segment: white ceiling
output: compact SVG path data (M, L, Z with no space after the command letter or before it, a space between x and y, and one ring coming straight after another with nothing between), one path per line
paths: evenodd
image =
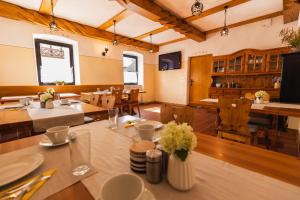
M137 14L134 13L132 14L121 21L116 23L116 32L119 34L131 37L135 37L141 35L145 33L159 28L163 26L160 23L149 20L149 19ZM108 31L113 32L113 27L111 27L107 29Z
M152 40L154 44L158 44L170 41L184 37L185 37L185 36L171 29L164 31L160 33L153 35L152 36ZM143 41L150 42L150 37L145 37L147 38L142 39Z
M121 5L115 1L101 0L58 0L56 5L54 11L55 16L63 18L91 26L98 27L105 22L124 9Z
M22 7L29 8L27 9L39 10L42 0L3 0L3 1L18 5Z
M195 2L195 0L155 0L155 2L167 9L171 11L177 15L184 18L191 16L191 7ZM231 1L229 0L202 0L201 2L203 3L204 7L204 11L211 8L222 4ZM266 0L264 1L268 1L270 0Z
M98 27L113 17L124 9L117 1L109 0L58 0L54 10L55 16L78 22L89 26ZM282 0L252 0L248 2L228 9L228 24L231 24L282 10L283 9ZM119 34L130 37L136 37L162 27L162 25L138 14L133 13L121 21L117 22L116 31ZM196 0L154 0L159 4L166 9L170 10L177 15L184 18L190 16L191 16L191 6ZM201 30L209 30L223 26L224 20L224 12L219 12L212 15L190 22L195 26ZM164 43L170 41L184 37L185 36L170 29L157 34L153 35L153 43L158 44ZM3 0L30 9L39 10L42 0ZM204 10L229 2L231 0L201 0L204 5ZM110 27L106 30L113 32L113 27ZM149 37L143 39L143 41L149 42Z
M227 11L227 24L231 24L247 20L253 18L272 13L277 11L281 11L283 9L283 5L282 0L251 0L251 1L241 4L241 5L230 8ZM224 25L224 12L218 12L218 13L196 20L192 22L196 27L200 28L205 31L220 27Z

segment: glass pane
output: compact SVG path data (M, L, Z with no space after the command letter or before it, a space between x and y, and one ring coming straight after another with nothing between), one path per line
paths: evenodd
M56 46L55 45L43 44L41 43L40 47L41 53L41 82L46 83L53 83L57 81L63 81L66 83L70 83L74 82L73 79L73 69L70 63L70 49L66 47Z
M123 59L123 63L124 79L124 83L138 84L137 67L137 62L136 58L129 57L125 57L124 55Z

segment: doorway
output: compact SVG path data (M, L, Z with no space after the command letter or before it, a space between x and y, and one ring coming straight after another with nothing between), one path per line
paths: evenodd
M189 104L192 105L197 105L201 99L204 99L209 97L209 89L211 85L211 70L213 59L212 54L207 55L199 56L189 58L190 59L190 63L189 84Z

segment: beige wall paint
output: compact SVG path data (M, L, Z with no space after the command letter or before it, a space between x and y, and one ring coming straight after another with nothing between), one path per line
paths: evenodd
M19 85L38 85L37 77L36 64L33 49L27 48L8 46L4 45L0 45L0 86Z
M182 51L183 57L183 68L179 70L169 71L159 71L156 69L155 93L156 101L167 102L182 104L188 104L188 63L189 57L208 54L219 55L223 55L230 54L236 51L247 48L252 48L263 49L274 48L284 46L281 42L279 35L280 30L284 27L297 27L297 22L284 25L282 16L271 19L273 20L266 20L230 29L230 34L226 37L221 37L219 32L208 35L206 41L199 43L192 40L187 40L180 42L160 47L160 54L177 51Z

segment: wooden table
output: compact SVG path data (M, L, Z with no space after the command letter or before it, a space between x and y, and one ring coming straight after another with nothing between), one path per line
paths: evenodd
M200 153L213 157L238 166L290 183L300 187L300 160L294 157L246 145L217 138L212 136L197 133L198 142L198 146L195 150ZM48 199L83 199L88 200L93 199L87 190L81 182L79 182L49 197ZM38 143L42 137L41 135L0 144L0 154L4 153L39 144ZM123 122L128 119L132 120L132 117L128 118L124 117L120 119Z
M277 103L275 103L279 105L281 104L283 106L281 107L275 107L269 106L272 104L263 104L263 108L257 108L258 104L257 106L252 106L251 111L251 112L255 113L259 113L268 115L283 116L300 117L300 108L299 110L300 105L296 104ZM194 106L200 106L202 107L216 110L218 107L218 102L215 100L217 99L205 99L200 101ZM285 105L289 105L289 108L284 108ZM291 108L294 107L296 108Z
M38 100L38 95L28 95L24 96L5 96L1 98L0 99L0 103L2 104L10 102L18 102L20 99L28 97L34 99L34 100ZM60 98L65 99L69 99L80 98L80 95L73 93L59 93Z
M31 135L33 124L32 120L29 115L26 109L8 109L4 110L0 110L0 142L7 141L15 139L20 138L31 136ZM79 103L74 103L70 106L84 113L85 116L89 116L97 120L101 120L106 118L107 116L107 111L106 109L89 104L81 102Z

